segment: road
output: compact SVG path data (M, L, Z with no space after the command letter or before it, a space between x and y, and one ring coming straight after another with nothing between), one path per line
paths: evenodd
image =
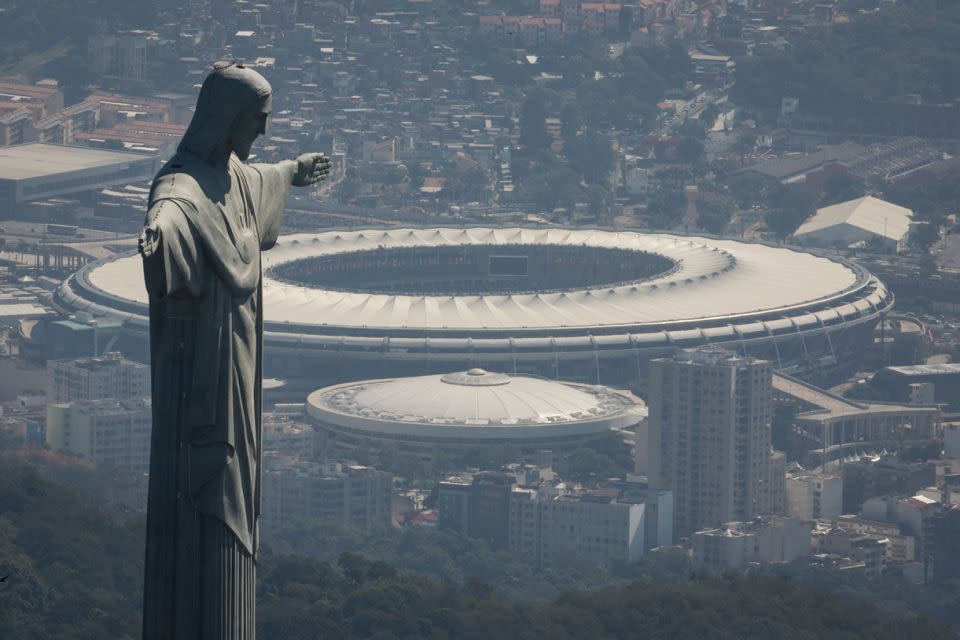
M700 94L692 101L687 103L681 112L667 119L660 127L657 132L659 136L668 136L674 134L683 124L688 117L698 117L710 104L719 104L727 101L727 95L726 90L722 91L716 91L710 90Z

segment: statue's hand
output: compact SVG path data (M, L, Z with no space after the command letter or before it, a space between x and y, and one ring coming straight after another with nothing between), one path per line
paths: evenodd
M296 160L297 164L297 170L293 177L292 182L292 186L309 186L317 183L323 180L329 173L332 167L332 161L322 153L308 153L300 155Z
M160 234L159 229L153 224L149 224L143 228L138 240L138 252L145 258L149 257L158 249Z

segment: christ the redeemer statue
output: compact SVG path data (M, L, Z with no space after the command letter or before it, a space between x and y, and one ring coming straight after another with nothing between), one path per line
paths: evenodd
M175 154L153 180L148 212L139 245L149 297L153 412L147 525L143 633L144 640L245 640L255 638L255 573L261 489L261 449L262 317L261 252L275 245L290 186L308 186L321 181L330 170L330 160L322 154L307 154L275 164L244 164L255 139L264 132L271 105L271 87L261 75L237 62L218 62L202 84L193 118Z

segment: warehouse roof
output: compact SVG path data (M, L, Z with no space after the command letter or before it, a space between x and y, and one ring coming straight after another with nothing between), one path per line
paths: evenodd
M133 162L153 161L153 157L142 154L41 143L31 143L0 148L0 180L21 180L44 177L63 173L126 164Z
M800 236L821 231L842 225L854 226L873 234L898 242L909 232L913 214L911 210L871 196L867 196L820 209L815 215L801 225L793 235Z

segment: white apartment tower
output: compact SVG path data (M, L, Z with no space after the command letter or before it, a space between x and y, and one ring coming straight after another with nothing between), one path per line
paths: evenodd
M700 529L716 527L725 522L751 520L757 515L780 512L783 504L784 484L782 456L774 456L771 443L772 395L772 370L769 362L745 357L714 347L679 352L674 358L651 360L649 372L648 425L649 476L651 487L673 491L675 536L686 536Z

